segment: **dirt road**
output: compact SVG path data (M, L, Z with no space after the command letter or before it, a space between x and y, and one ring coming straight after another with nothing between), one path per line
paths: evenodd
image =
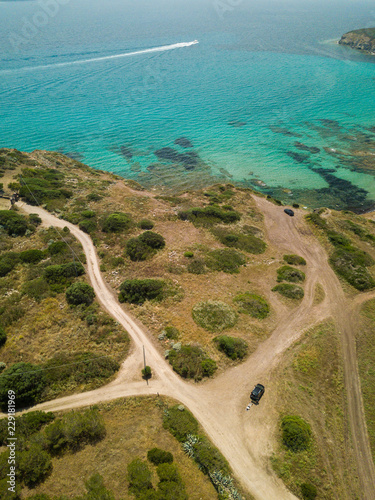
M261 198L255 199L264 216L269 238L278 248L304 256L308 262L309 271L305 289L305 297L300 306L291 312L283 312L278 319L278 326L271 335L245 362L210 381L198 386L181 380L172 370L158 351L145 327L130 317L121 306L113 292L102 279L94 246L90 238L75 226L57 218L40 208L23 205L22 209L30 213L38 213L45 224L61 228L67 226L82 245L87 258L87 271L98 299L106 310L126 329L133 339L133 347L130 356L125 360L115 381L97 390L54 400L41 404L36 408L46 410L58 410L80 407L130 395L159 394L173 397L189 407L214 443L228 460L235 474L247 490L258 500L287 500L295 498L269 470L267 461L270 451L267 442L261 442L257 439L256 432L264 415L261 404L251 415L244 411L249 397L249 388L253 381L266 380L273 366L277 364L283 352L298 339L306 328L330 316L335 316L344 339L345 367L345 381L350 389L348 399L353 436L356 443L358 466L363 487L363 499L370 500L374 499L375 483L375 474L368 442L356 362L354 336L354 317L337 279L327 262L327 255L305 225L301 213L291 219L281 209ZM146 351L147 363L152 367L154 375L148 387L139 377L143 361L143 345ZM317 307L313 307L314 288L317 281L321 282L326 294L324 302Z

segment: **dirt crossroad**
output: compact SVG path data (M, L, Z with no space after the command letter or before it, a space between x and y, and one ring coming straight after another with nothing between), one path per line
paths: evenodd
M264 380L279 361L283 352L299 338L308 327L333 315L343 336L345 379L348 389L348 406L364 500L372 500L375 496L375 473L368 441L356 360L354 335L355 321L354 306L346 299L338 280L327 263L327 255L304 223L302 213L291 219L284 214L282 209L256 196L255 201L264 214L269 240L278 248L304 256L310 266L305 289L305 297L300 306L290 312L284 312L278 319L278 325L269 338L243 363L200 385L185 382L176 375L159 352L146 328L128 315L118 302L114 293L102 279L94 246L89 236L70 223L59 219L40 208L20 204L20 208L29 213L38 213L44 224L62 228L66 225L82 245L87 259L87 271L98 300L109 313L126 329L133 340L132 351L123 364L116 380L97 390L65 397L38 405L37 409L55 411L86 406L126 396L152 394L167 395L179 400L191 410L211 439L228 460L236 476L247 490L258 500L287 500L295 498L269 469L265 457L270 454L267 443L260 443L255 433L262 416L262 406L256 408L258 413L253 421L245 410L252 381ZM147 356L147 363L152 367L154 375L148 387L139 377L143 361L143 346ZM326 296L324 302L318 306L313 306L314 288L318 281L323 286Z

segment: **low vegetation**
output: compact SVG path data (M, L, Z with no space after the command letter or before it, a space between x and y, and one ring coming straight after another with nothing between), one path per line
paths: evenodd
M213 228L212 232L217 239L224 245L228 247L233 247L249 253L256 254L260 254L265 252L267 246L265 242L255 236L251 234L245 234L238 232L234 231L230 231L224 228Z
M102 226L102 231L108 233L116 233L123 232L129 230L132 225L132 220L129 215L122 212L116 212L107 216L103 219Z
M298 452L307 449L310 443L311 437L311 427L305 420L298 416L293 415L283 416L281 423L282 435L283 444L289 449L294 452Z
M95 293L93 289L89 284L78 282L73 284L67 289L66 294L66 299L68 303L72 306L82 305L89 306L93 301L95 297Z
M288 266L283 266L277 270L277 281L279 282L286 281L294 283L303 282L305 279L305 274L301 271L295 268Z
M238 317L235 311L230 306L223 302L219 301L198 302L193 308L192 313L193 318L196 323L205 329L212 332L219 332L232 327L236 324Z
M303 257L293 254L283 255L283 259L287 264L292 265L300 265L298 266L304 265L302 266L306 265L306 261Z
M238 312L241 313L248 314L255 318L260 319L264 319L269 315L270 311L269 305L265 299L255 294L248 292L237 294L233 300L239 307Z
M283 296L287 298L293 299L296 300L300 300L304 297L304 293L303 289L299 286L285 283L277 285L272 289L272 291L277 292Z
M136 238L132 238L127 241L126 248L126 252L132 261L143 261L153 256L160 249L164 248L165 244L165 239L160 234L150 231L146 231Z
M242 359L246 356L248 350L248 346L246 342L242 339L222 335L215 338L214 341L217 347L220 351L225 353L226 356L233 360Z
M147 455L147 459L155 465L159 465L163 463L167 463L169 464L173 462L173 457L172 453L163 450L155 447L148 451Z
M205 261L206 266L210 269L214 271L222 271L228 273L239 273L239 268L246 263L246 259L244 255L232 249L219 249L208 252Z
M126 302L134 304L143 304L147 300L154 300L158 301L162 300L164 296L165 284L164 280L150 279L142 279L144 280L135 279L133 280L125 280L120 287L119 302Z
M199 207L190 209L186 211L181 211L177 214L181 220L187 220L198 226L200 225L208 227L221 222L227 224L233 223L238 221L241 219L241 215L237 211L232 211L224 210L219 207L215 206L208 206L203 208Z
M198 381L205 377L213 376L217 368L215 361L208 357L199 346L183 345L177 350L175 349L169 350L168 359L173 368L181 377L191 379Z
M193 434L197 434L198 430L198 422L194 417L191 412L184 407L180 405L176 405L171 407L164 411L163 421L163 425L165 429L169 430L176 439L182 443L186 441L189 435Z

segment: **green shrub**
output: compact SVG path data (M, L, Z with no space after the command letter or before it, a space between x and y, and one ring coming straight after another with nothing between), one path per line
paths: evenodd
M2 254L0 257L0 277L3 277L10 273L15 267L18 264L19 260L19 256L17 253L13 252L9 252Z
M317 496L317 488L313 485L309 483L302 483L301 486L301 490L302 498L305 500L314 500Z
M16 395L15 403L18 410L35 404L40 398L43 391L47 385L44 372L36 365L30 363L20 362L13 365L2 372L0 379L0 406L4 412L8 404L8 391L14 391Z
M234 302L238 304L240 313L248 314L254 317L259 319L263 319L269 315L270 310L267 301L263 298L255 294L251 294L250 292L246 292L235 295Z
M120 212L115 212L104 219L102 226L102 230L109 233L116 232L122 232L129 229L132 225L132 221L130 216L124 213Z
M285 255L284 254L283 259L287 264L292 265L306 265L306 261L304 258L294 254L288 254L290 255Z
M146 368L142 369L142 377L146 380L150 379L152 376L152 371L149 365L144 367Z
M334 231L327 231L326 233L330 242L336 247L341 248L346 248L344 249L352 248L351 240L346 237L343 235Z
M204 377L213 375L217 368L217 366L215 362L206 356L202 349L198 346L183 345L180 350L171 350L169 354L168 359L173 368L178 374L184 378L191 378L196 381L200 380Z
M138 223L138 227L144 230L149 230L153 229L154 225L155 224L151 221L147 219L143 219Z
M187 251L184 253L184 257L188 258L192 258L194 257L194 253L191 251Z
M132 238L127 241L126 246L126 253L132 261L136 262L138 261L142 261L146 260L154 255L157 252L145 243L138 238Z
M195 322L202 327L210 331L219 332L225 329L233 327L237 321L238 317L235 311L228 305L219 301L198 302L193 308L192 315Z
M46 413L41 411L33 411L16 417L16 430L18 438L28 438L34 434L40 431L43 426L52 422L55 418L54 414L50 412ZM6 419L0 419L0 443L3 447L9 444L8 439L9 436L8 431L8 424Z
M87 306L91 304L95 297L95 293L92 287L85 283L79 282L75 283L68 288L66 292L66 299L69 304L74 306L78 305L83 304Z
M176 328L171 326L167 326L164 330L167 338L170 339L177 340L179 337L179 330Z
M349 249L339 248L334 251L329 260L330 264L336 273L343 277L348 283L358 290L362 291L369 290L375 287L375 281L366 268L367 265L371 265L371 257L366 253L356 249Z
M63 253L66 253L68 250L68 246L66 242L62 241L58 241L56 242L52 242L48 247L48 251L50 255L55 255Z
M5 344L7 339L7 335L3 327L1 325L0 327L0 347L1 347Z
M32 444L28 451L20 451L18 458L18 467L20 475L24 483L30 488L34 487L45 480L48 475L52 472L52 463L50 455L38 444Z
M190 411L183 407L177 405L170 408L164 413L163 420L163 427L171 432L171 433L177 440L181 442L185 442L189 434L196 434L198 430L198 423Z
M88 494L83 497L79 497L79 500L95 500L115 500L115 497L113 493L105 487L103 479L100 474L96 473L97 474L93 474L87 482L85 482L85 486Z
M293 282L291 283L303 282L305 279L305 274L301 271L295 268L288 266L281 266L277 271L277 281L279 282L284 281Z
M205 437L201 437L198 442L193 445L194 455L195 460L199 465L202 471L206 474L211 473L215 471L220 471L225 474L229 474L229 465L227 461L219 451L214 447L211 444Z
M165 464L163 463L171 464L173 461L173 457L172 453L165 451L155 447L147 452L147 459L155 465Z
M211 269L215 271L222 271L228 273L239 273L239 267L246 263L246 259L244 255L232 249L217 249L219 250L214 250L208 253L205 263Z
M196 274L198 275L203 274L206 272L206 268L204 262L200 259L194 259L188 264L187 269L189 273Z
M29 214L29 222L35 226L39 226L42 222L42 220L38 214Z
M95 211L91 210L85 210L81 212L82 217L87 218L87 219L94 218L96 215Z
M183 484L184 483L172 481L164 481L159 483L158 491L156 492L154 497L146 497L145 500L188 500L188 497L185 491L185 488Z
M245 234L234 232L228 232L228 230L221 228L216 228L211 231L219 240L223 245L236 248L253 254L259 254L264 253L267 246L265 242L255 236L251 234Z
M242 359L246 356L248 348L247 344L244 340L232 337L226 336L219 336L214 339L214 341L219 350L225 353L230 359L234 360L238 359Z
M298 300L303 298L304 296L304 292L302 288L297 285L288 284L284 283L286 284L280 284L275 286L272 290L273 291L277 292L286 297L289 298Z
M96 231L97 227L97 225L95 221L90 219L88 219L81 221L79 224L79 228L84 232L88 234L91 234L92 232Z
M45 258L45 254L43 251L36 249L30 249L32 250L27 250L20 253L19 256L20 260L24 263L34 263L34 264L39 262Z
M202 208L193 208L186 211L181 211L178 215L181 220L188 220L193 223L197 225L203 225L210 226L216 223L221 222L228 224L233 223L240 220L241 216L238 212L232 211L227 211L223 210L218 207L214 206L209 206Z
M50 289L48 284L44 278L38 278L27 282L23 285L22 290L25 293L30 297L34 299L38 302L45 298L49 296Z
M151 279L145 279L143 280L136 279L132 280L125 280L120 287L119 302L126 302L136 304L143 304L147 300L162 300L164 293L165 283L163 280Z
M327 226L327 224L326 220L322 219L318 213L312 213L305 216L306 220L307 220L313 224L317 227L325 230Z
M119 368L118 362L109 357L98 356L89 352L78 352L74 353L58 353L49 360L45 362L43 366L48 374L48 379L49 383L63 382L69 379L77 384L87 383L94 379L106 379L112 376Z
M310 443L311 439L311 428L309 424L304 420L300 417L292 415L283 417L281 422L282 436L283 444L292 451L295 452L301 451L307 449Z
M44 271L44 277L49 284L66 284L69 278L77 277L85 274L85 270L82 264L78 262L70 262L70 263L59 265L54 265L46 267Z
M7 233L11 236L24 236L28 229L34 230L34 226L30 226L26 217L21 215L16 212L12 210L0 210L0 225L3 226Z
M129 491L133 494L138 498L148 490L152 490L152 484L151 480L152 476L151 472L148 467L147 463L142 461L138 458L128 464L127 469L127 479L129 483Z
M99 194L95 193L89 193L86 197L88 201L92 201L96 202L101 200L102 198L103 197Z
M160 463L157 468L157 472L160 482L164 482L168 481L176 483L181 483L181 478L178 472L176 465L173 464L169 462L167 463Z
M44 433L46 440L46 445L51 454L56 455L68 450L77 451L87 444L94 444L105 438L106 432L103 418L97 410L91 409L77 412L73 411L56 420L45 428Z

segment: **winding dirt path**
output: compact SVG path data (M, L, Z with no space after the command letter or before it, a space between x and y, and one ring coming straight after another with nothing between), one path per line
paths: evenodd
M133 340L133 347L129 356L124 362L115 381L99 389L50 401L33 408L54 411L85 406L126 396L152 394L168 395L180 401L188 407L199 421L213 442L228 460L235 474L245 488L258 500L289 500L295 498L269 469L265 458L270 454L267 443L257 439L257 433L270 406L260 405L253 414L243 411L249 399L249 389L260 380L266 380L273 367L278 363L283 352L297 340L307 328L333 315L342 334L345 366L345 381L347 389L350 420L364 500L375 499L375 473L368 441L355 353L355 314L344 294L337 278L328 265L326 253L304 223L302 213L293 218L287 217L280 208L256 196L255 201L263 213L269 238L278 248L304 256L310 266L305 288L305 297L300 306L292 311L282 311L278 320L278 326L271 335L245 362L198 386L181 380L171 369L159 352L146 328L128 315L118 302L113 292L102 279L94 246L89 236L70 223L59 219L41 208L21 205L23 210L29 213L38 213L44 224L62 228L66 225L82 245L87 259L87 271L98 300L103 306L128 332ZM153 369L154 376L148 386L138 378L143 362L143 345L146 352L147 362ZM321 283L326 293L325 301L318 306L313 306L314 291L316 282Z

